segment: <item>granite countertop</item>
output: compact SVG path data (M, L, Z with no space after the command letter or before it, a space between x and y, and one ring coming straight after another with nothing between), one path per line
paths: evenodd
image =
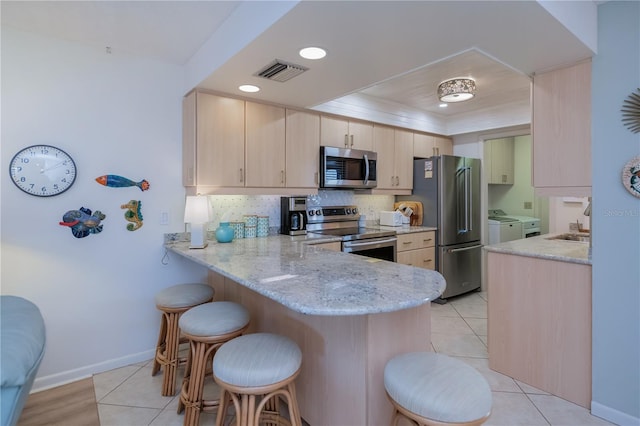
M591 265L591 259L589 255L589 243L587 242L562 240L549 238L559 234L547 234L545 235L510 241L492 245L484 246L484 250L493 252L539 258L574 263L586 264Z
M339 241L333 237L299 236L293 237L279 235L261 238L239 239L224 245L211 240L206 249L188 249L189 243L183 241L169 242L164 245L169 251L193 261L227 277L240 284L293 310L304 314L333 316L344 315L361 315L396 311L421 305L437 298L445 290L445 280L438 272L341 252L330 251L309 243Z

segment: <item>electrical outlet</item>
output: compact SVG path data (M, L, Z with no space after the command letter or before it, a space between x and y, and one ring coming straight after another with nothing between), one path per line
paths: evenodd
M169 223L169 214L167 211L163 211L161 212L160 213L160 225L168 225Z
M532 202L526 202L525 200L524 205L524 209L532 209Z

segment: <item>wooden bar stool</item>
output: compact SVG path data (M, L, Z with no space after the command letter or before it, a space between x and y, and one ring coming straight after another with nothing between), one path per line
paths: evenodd
M300 373L302 354L296 343L286 337L267 333L256 333L238 337L222 345L214 357L213 364L214 379L221 388L220 403L215 426L223 426L230 398L234 403L237 426L257 426L261 423L301 426L301 419L296 396L294 380ZM279 401L281 397L285 399L288 406L289 420L280 416Z
M180 338L179 319L182 314L192 307L212 301L214 293L213 288L205 284L196 283L180 284L161 290L155 297L156 306L162 313L161 324L151 376L155 376L162 366L163 374L162 396L175 396L176 388L176 370L180 361L178 357L179 344L187 340Z
M184 425L199 425L200 411L205 410L209 411L218 406L218 400L204 400L203 394L204 380L213 355L223 343L239 336L248 328L250 320L249 312L241 305L233 302L222 301L203 304L195 307L183 314L179 321L180 329L190 343L190 349L188 357L178 405L178 414L185 410Z
M492 403L491 390L486 380L477 370L465 363L445 355L428 352L414 352L397 356L387 362L384 372L384 385L388 396L394 407L394 413L391 422L392 426L396 426L401 417L409 419L421 426L437 426L450 425L471 426L480 425L486 421L490 415Z

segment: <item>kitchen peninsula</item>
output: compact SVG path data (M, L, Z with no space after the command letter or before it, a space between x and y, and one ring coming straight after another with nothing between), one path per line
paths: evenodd
M330 242L332 238L273 236L266 238L240 239L228 244L210 243L206 249L190 250L187 242L172 242L165 244L168 250L210 269L210 282L216 289L216 298L240 302L252 313L249 332L268 331L285 335L297 342L303 353L302 371L296 382L302 417L312 425L364 425L387 424L391 418L392 407L386 397L383 384L383 370L386 362L398 353L430 350L430 301L438 297L445 288L444 278L435 271L345 253L326 250L309 243Z
M546 235L512 241L484 247L487 254L488 295L488 334L489 368L587 408L591 402L591 261L589 255L589 241L568 241L569 234L561 235Z

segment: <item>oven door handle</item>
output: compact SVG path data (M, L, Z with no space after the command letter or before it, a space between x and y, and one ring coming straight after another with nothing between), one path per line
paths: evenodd
M344 246L347 248L354 247L360 247L370 245L382 244L387 243L393 243L397 241L397 237L391 237L393 238L383 239L368 239L367 241L358 243L359 242L344 242Z

